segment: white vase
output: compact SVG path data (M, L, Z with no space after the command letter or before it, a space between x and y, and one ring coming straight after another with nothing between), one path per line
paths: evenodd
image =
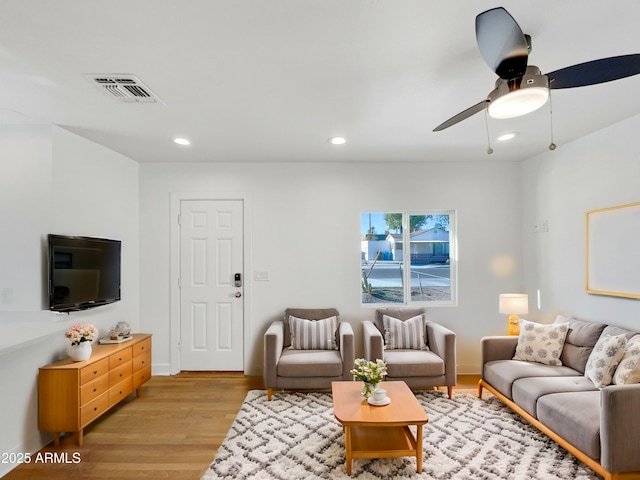
M90 341L85 341L75 345L70 345L68 348L68 352L73 361L85 361L89 359L91 355L92 351L92 346Z

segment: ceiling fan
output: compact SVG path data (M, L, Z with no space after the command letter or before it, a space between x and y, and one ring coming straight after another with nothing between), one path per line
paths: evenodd
M572 88L602 83L627 77L640 73L640 54L625 55L600 59L563 68L543 75L538 67L528 64L528 56L531 49L531 37L524 34L516 21L504 8L498 7L479 14L476 18L476 35L478 47L485 61L499 77L496 81L495 86L486 99L459 113L435 128L434 132L440 131L452 126L486 108L490 117L499 119L512 118L529 113L543 106L547 101L550 89Z

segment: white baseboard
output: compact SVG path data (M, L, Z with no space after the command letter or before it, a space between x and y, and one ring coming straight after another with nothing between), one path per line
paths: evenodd
M170 366L169 364L152 364L152 376L169 376L171 375L171 371Z
M477 365L457 365L456 367L458 376L459 375L480 375L481 371L480 367Z

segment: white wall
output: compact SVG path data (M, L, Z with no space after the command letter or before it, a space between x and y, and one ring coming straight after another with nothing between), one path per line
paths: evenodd
M560 313L588 320L610 323L638 329L640 317L640 302L636 300L587 294L585 290L585 213L591 210L640 201L640 156L638 146L638 132L640 128L640 115L544 154L524 162L522 171L523 199L523 232L525 259L525 286L532 300L539 288L541 295L541 310L532 313L539 321L550 322ZM549 233L534 233L532 228L537 219L548 219Z
M170 192L249 192L252 197L252 250L248 260L253 270L269 272L269 282L252 282L251 304L246 306L247 322L245 331L251 347L245 368L247 374L262 375L262 341L264 332L271 321L280 317L287 306L308 307L335 306L344 318L353 324L356 336L356 355L362 355L360 322L373 317L373 309L360 306L360 216L362 212L432 209L456 209L458 214L459 254L459 307L429 308L428 317L453 329L458 335L458 362L460 370L478 372L479 340L485 334L506 333L506 318L498 314L497 301L499 292L518 290L522 287L519 260L521 256L519 183L521 165L492 163L483 160L476 163L451 163L325 164L298 163L240 164L225 163L205 164L142 164L140 168L141 291L142 329L154 333L154 363L158 371L168 371L170 360L170 218ZM245 271L247 280L252 281L253 271Z
M58 127L4 126L0 129L0 220L3 224L0 239L0 288L10 289L9 303L0 303L0 383L3 387L0 423L4 428L0 439L0 452L34 452L50 441L53 436L38 431L37 388L38 368L66 356L67 341L63 332L72 324L85 321L95 324L103 334L118 321L125 320L139 331L139 243L138 164L116 153ZM49 313L46 301L46 237L48 233L83 235L121 239L123 243L122 288L122 302L71 315ZM15 466L10 464L0 464L0 476Z

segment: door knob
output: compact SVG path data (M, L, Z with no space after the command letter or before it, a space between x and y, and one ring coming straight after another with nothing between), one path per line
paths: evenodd
M242 293L240 292L236 292L235 295L236 298L240 298L242 295Z

